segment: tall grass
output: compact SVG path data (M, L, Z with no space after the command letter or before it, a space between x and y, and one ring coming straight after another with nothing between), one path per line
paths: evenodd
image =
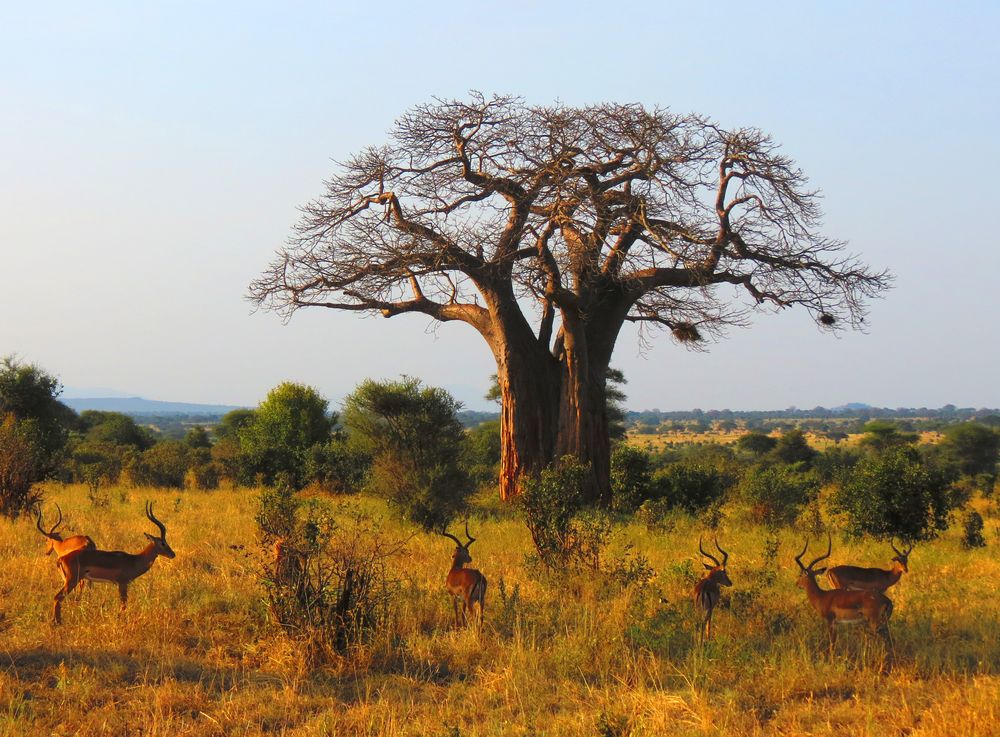
M1000 591L996 509L982 502L988 548L964 550L957 527L936 542L916 547L902 581L892 589L896 666L882 676L882 642L858 630L842 633L833 659L826 655L826 633L794 583L801 531L779 530L777 559L767 556L769 532L729 518L721 527L720 539L729 552L733 584L715 618L715 640L699 649L688 593L701 570L697 554L698 522L681 516L668 532L652 533L634 523L616 529L615 550L630 542L659 572L650 587L623 587L606 575L549 573L532 561L528 530L506 510L489 504L473 519L475 564L490 579L484 633L454 629L444 583L453 543L394 522L380 502L362 497L345 503L386 517L386 535L408 539L391 629L317 671L305 668L303 656L271 620L259 576L264 560L253 521L255 494L249 491L179 492L148 489L113 490L109 508L93 508L83 487L50 486L45 495L62 506L67 531L90 534L102 548L138 551L150 526L142 513L143 501L152 499L177 558L159 561L130 587L129 609L120 614L115 587L99 584L65 600L62 627L51 625L51 604L61 580L30 519L0 522L0 610L0 735L436 735L742 735L773 734L978 736L1000 732ZM889 546L834 537L833 563L888 564Z

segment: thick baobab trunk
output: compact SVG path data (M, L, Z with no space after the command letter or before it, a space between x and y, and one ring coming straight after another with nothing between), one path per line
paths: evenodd
M521 478L525 475L536 475L552 461L555 451L558 426L559 394L559 379L558 366L553 359L542 357L531 358L517 351L507 351L498 363L498 379L502 397L500 495L502 500L510 500L519 493Z
M548 465L565 455L574 455L580 462L591 464L591 472L585 495L594 502L607 502L610 492L610 448L605 407L605 365L597 370L586 361L577 360L572 351L565 353L562 363L553 358L534 360L516 351L508 351L498 366L498 377L502 398L500 495L503 500L509 500L519 494L522 476L536 475Z

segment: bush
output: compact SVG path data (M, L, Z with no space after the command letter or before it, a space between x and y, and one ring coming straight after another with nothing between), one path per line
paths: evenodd
M223 433L235 432L239 441L238 476L242 484L258 479L265 484L277 484L279 478L285 479L299 489L306 485L306 453L312 447L329 441L336 418L329 414L327 400L311 387L295 383L285 382L271 390L255 412L250 415L229 413L230 425Z
M128 471L132 481L135 485L171 488L183 488L189 462L187 445L181 441L163 441L144 451L135 459Z
M960 500L956 494L950 493L948 476L936 466L924 461L915 449L905 446L894 446L859 462L846 478L833 498L834 507L847 514L851 531L857 534L869 534L882 539L896 537L908 542L931 539L947 527L947 516Z
M810 464L817 455L817 451L809 446L802 431L798 429L793 429L782 434L778 439L774 449L767 455L773 460L783 464Z
M309 482L317 485L326 492L336 494L352 493L358 490L364 483L371 466L371 459L367 454L353 450L339 434L328 442L314 445L305 453L305 475Z
M559 462L547 468L535 479L525 479L518 501L540 560L547 568L574 568L585 567L597 570L601 564L601 553L607 544L611 531L610 521L603 515L585 508L583 486L590 471L589 464L580 463L574 456L564 456Z
M481 486L489 484L495 485L498 479L501 454L501 446L500 423L498 419L482 423L468 431L464 448L462 454L462 462L475 486Z
M819 489L818 478L812 473L799 471L786 465L757 465L748 469L740 483L740 496L750 509L751 515L755 520L770 527L791 523L798 515L803 506L816 495Z
M429 530L440 531L463 511L473 487L461 457L466 446L466 432L456 416L461 404L443 389L423 386L418 379L405 378L396 382L365 381L345 400L343 419L351 448L374 459L367 483L367 490L390 501L403 517Z
M778 440L769 435L759 431L752 431L740 436L736 442L737 447L757 457L761 457L774 449Z
M965 516L963 523L963 530L962 543L965 548L969 549L987 546L984 534L984 522L982 517L976 510L970 510Z
M14 519L21 513L28 510L40 501L41 495L33 488L37 475L33 452L30 442L22 435L12 413L0 418L0 514Z
M643 502L651 496L651 473L652 463L650 455L643 450L619 443L612 451L610 466L611 508L616 511L631 513L635 511Z
M399 584L388 574L390 560L402 552L399 542L386 542L381 527L365 514L356 511L345 524L336 524L330 516L316 506L311 507L303 522L298 521L299 504L289 501L293 492L287 486L284 492L262 496L259 518L266 540L279 531L290 533L279 537L272 563L264 569L262 580L272 615L287 635L297 641L306 666L314 667L345 653L353 646L367 641L390 624L391 605Z
M678 508L692 513L705 509L720 500L724 495L728 487L728 479L724 473L716 469L687 462L682 462L669 465L655 472L651 480L651 498L665 501L671 508Z

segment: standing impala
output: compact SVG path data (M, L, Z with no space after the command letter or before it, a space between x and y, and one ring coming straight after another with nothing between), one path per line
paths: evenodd
M47 531L43 528L41 511L36 509L36 527L47 539L45 550L45 555L55 552L57 560L75 550L83 548L95 549L96 545L90 536L80 535L74 535L64 539L57 531L63 520L61 509L56 503L58 518L54 525Z
M801 572L796 584L805 590L809 602L815 610L827 623L830 640L830 653L832 657L836 638L836 626L866 622L873 633L881 634L888 646L890 663L892 659L893 647L888 625L893 609L892 602L882 592L838 589L832 590L821 589L816 582L816 576L825 572L826 568L813 569L816 564L830 556L832 549L832 538L828 538L828 551L807 565L803 565L801 559L808 547L808 537L803 550L795 559Z
M912 544L904 551L898 550L890 539L890 544L896 556L891 559L891 568L887 570L879 568L867 568L845 565L838 566L828 569L827 575L834 587L842 589L863 590L883 592L888 588L897 583L904 572L908 572L908 556L913 550Z
M716 537L715 542L716 546L723 557L722 562L704 550L701 537L699 537L699 550L704 557L712 561L712 564L702 562L708 571L705 575L696 585L694 589L694 601L695 607L703 619L699 641L703 644L705 640L711 639L711 623L713 612L721 596L720 586L731 586L732 584L726 569L728 554L719 544Z
M456 627L461 626L459 619L459 598L462 602L462 619L467 625L470 614L474 615L473 606L478 603L478 615L477 628L481 629L483 621L484 603L487 585L486 577L477 570L463 567L473 561L468 549L475 540L469 533L467 521L464 530L468 539L464 545L459 539L443 530L441 534L456 542L456 548L452 558L452 565L446 579L447 589L453 600Z
M42 527L42 517L40 509L36 511L36 527L47 539L45 547L45 556L55 552L57 567L62 557L78 549L96 549L96 545L90 536L80 535L74 535L64 539L57 531L63 520L61 509L56 503L58 518L54 525L47 531ZM84 587L85 582L81 582L80 587L81 592Z
M93 549L77 549L58 560L66 583L55 596L53 614L56 624L61 622L61 602L82 580L99 581L117 584L123 611L127 604L127 591L129 583L149 570L159 555L172 559L176 555L167 543L165 526L153 514L152 502L146 502L146 517L159 528L160 536L143 533L150 541L143 550L135 554L118 551L105 551Z

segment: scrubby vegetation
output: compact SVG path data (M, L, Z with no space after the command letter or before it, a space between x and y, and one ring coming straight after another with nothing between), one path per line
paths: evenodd
M463 430L454 398L414 380L362 384L339 415L309 386L280 384L257 410L237 410L211 429L192 427L179 439L162 438L121 414L62 412L44 372L15 366L48 396L49 445L42 444L38 420L7 396L0 435L0 487L17 490L1 524L4 665L0 670L0 735L74 734L91 735L496 735L987 734L995 728L1000 690L998 508L995 490L999 434L992 423L954 423L929 436L893 420L868 421L837 439L793 426L770 434L717 420L709 439L646 445L655 435L634 429L614 450L611 462L612 495L600 508L583 491L589 469L569 456L529 479L513 504L498 501L499 426L494 422ZM915 545L906 575L890 591L895 655L890 673L883 641L859 631L841 636L833 659L826 655L826 631L796 585L795 555L808 537L824 537L833 534L832 564L887 565L893 538ZM151 499L168 528L176 559L162 560L132 585L129 609L120 614L115 589L99 584L64 601L64 626L49 623L59 577L26 510L40 499L61 505L66 534L87 533L104 549L140 550L148 527L140 506ZM439 529L468 515L477 538L474 564L489 580L483 633L455 628L444 583L453 547ZM701 572L697 540L710 532L726 544L731 581L714 616L714 640L700 648L690 593Z
M650 562L653 580L623 585L613 569L545 572L532 563L535 550L524 522L492 501L475 506L476 564L491 580L484 635L455 629L443 582L453 544L440 536L418 533L381 502L369 497L305 497L331 524L349 529L359 513L378 522L384 539L406 540L405 557L389 566L397 582L385 625L316 666L301 639L282 625L268 592L274 552L264 545L256 520L258 489L193 492L116 487L107 508L93 508L83 486L49 484L43 492L65 512L67 531L91 534L101 546L136 550L148 525L140 512L145 498L154 500L178 557L160 561L132 586L129 610L121 616L114 588L99 584L66 600L62 628L49 624L52 597L60 582L51 560L41 556L42 539L28 518L0 524L0 542L7 564L0 573L4 599L3 666L0 670L0 734L169 735L588 735L910 734L938 736L992 734L1000 701L1000 647L997 640L1000 565L994 557L998 520L996 502L977 500L974 505L985 520L986 549L964 549L958 525L934 541L916 546L906 577L889 592L896 606L892 625L898 659L890 675L880 676L881 643L859 631L842 634L835 659L827 659L825 632L794 582L803 532L785 527L776 532L776 558L769 560L765 532L729 506L720 534L731 554L729 568L733 583L715 616L715 641L699 650L689 593L700 571L696 544L703 527L697 518L679 513L669 531L648 532L642 525L622 520L614 523L606 555L612 563L624 557L626 543ZM890 553L887 545L835 535L833 561L884 565Z

